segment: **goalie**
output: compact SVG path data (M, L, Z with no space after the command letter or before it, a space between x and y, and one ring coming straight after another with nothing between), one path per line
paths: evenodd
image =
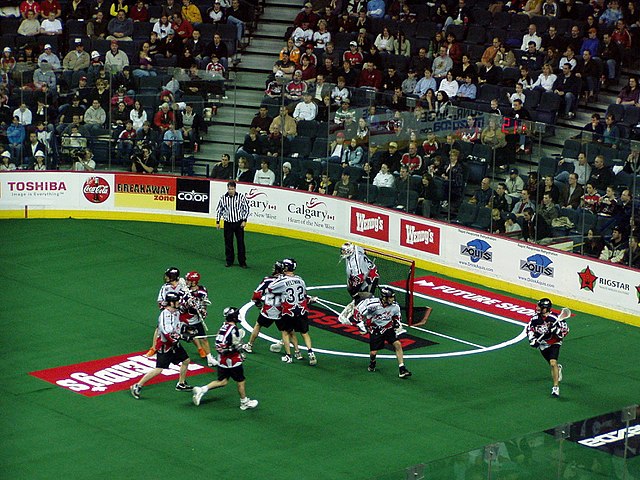
M552 312L552 303L550 299L546 298L542 298L537 302L536 314L530 320L526 328L527 335L531 347L539 349L542 355L550 365L553 384L551 395L558 398L560 394L559 387L559 382L562 381L562 365L558 363L560 348L569 330L564 314L558 317Z
M345 260L347 280L347 289L351 298L362 292L374 294L378 285L379 279L379 275L378 270L374 262L368 258L363 248L349 242L345 242L341 248L341 259ZM346 324L350 323L354 312L355 302L353 301L344 308L339 317L340 322ZM358 326L363 330L362 325Z
M412 375L404 364L403 349L396 330L401 327L401 313L399 305L395 301L394 291L384 286L380 291L380 297L378 298L367 292L356 293L356 304L354 315L357 321L364 323L369 334L370 352L370 363L368 367L369 372L376 372L376 359L378 351L387 343L393 346L398 363L400 378L406 378Z
M256 408L259 401L246 397L245 384L246 380L244 375L243 362L245 358L242 342L245 331L238 328L239 316L239 310L234 307L228 307L223 310L224 322L220 328L216 337L216 349L219 355L218 379L204 386L193 388L193 403L198 407L202 398L209 390L223 387L227 385L230 378L236 382L240 400L240 409L244 410Z

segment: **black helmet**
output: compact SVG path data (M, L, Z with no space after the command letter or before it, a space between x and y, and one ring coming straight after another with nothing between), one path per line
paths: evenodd
M169 267L165 272L165 276L167 277L168 281L176 281L179 279L180 275L180 270L176 267Z
M552 307L552 303L550 299L548 298L543 298L538 301L537 305L541 310L546 308L549 312L550 311Z
M275 261L273 267L273 274L282 274L284 271L284 267L282 262L280 261Z
M297 262L292 258L286 258L282 260L283 270L285 272L292 272L296 270L297 266Z
M181 298L179 294L175 292L168 292L165 296L165 301L168 303L172 303L179 302Z
M239 320L239 309L235 307L227 307L223 310L223 314L225 318L225 321L238 322Z
M395 293L394 292L391 288L387 287L381 287L380 290L380 298L385 300L387 303L391 303L395 297Z

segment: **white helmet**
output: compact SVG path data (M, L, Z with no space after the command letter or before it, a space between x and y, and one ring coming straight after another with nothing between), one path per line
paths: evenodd
M355 245L349 242L346 242L342 245L341 250L341 258L345 259L350 257L350 256L354 254L355 250Z

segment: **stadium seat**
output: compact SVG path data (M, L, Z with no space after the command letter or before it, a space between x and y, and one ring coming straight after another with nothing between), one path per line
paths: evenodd
M491 211L492 209L488 207L479 207L478 210L477 216L474 222L471 226L472 228L481 229L479 230L489 231L492 222Z
M378 187L378 194L374 204L378 206L391 208L396 206L397 195L398 193L396 188L392 187Z
M497 12L493 14L491 25L492 28L507 29L511 22L511 14L507 12L501 12ZM506 37L502 37L503 40Z
M617 124L622 124L629 128L635 127L640 121L640 107L633 106L627 105L624 110L624 115L622 121Z
M471 13L471 26L479 26L485 31L492 21L492 15L488 10L480 8L474 8Z
M312 139L308 137L299 135L292 139L290 146L290 156L297 153L297 157L293 157L295 158L304 159L308 158L311 151Z
M467 161L465 167L466 167L467 183L474 185L479 185L481 181L486 175L488 164L487 162L477 161L473 160L471 161Z
M538 34L542 34L547 31L550 23L548 17L540 15L531 16L529 22L536 25L536 30Z
M619 191L626 188L631 188L633 181L633 174L621 171L616 174L615 179L615 185Z
M298 135L306 137L312 139L316 137L318 129L318 123L314 120L308 121L302 120L297 123L297 131Z
M409 213L415 213L417 207L418 201L418 193L415 191L410 189L405 192L398 192L397 201L397 207L403 206L401 209Z
M565 158L577 159L578 155L582 149L582 145L580 141L572 139L567 139L564 144L562 152L562 156Z
M572 20L564 18L566 19L554 19L550 21L550 25L552 25L556 27L558 35L561 37L565 36L566 33L568 33L571 27L571 21Z
M376 201L378 194L378 187L369 183L358 183L358 200L360 200L367 203L372 204Z
M511 16L511 20L509 26L509 30L523 34L526 30L527 32L528 26L534 21L527 15L513 14ZM543 31L538 30L539 33Z
M625 106L620 104L610 104L607 108L605 115L606 117L610 114L614 115L616 121L623 121L625 112Z
M458 215L454 223L461 224L465 226L471 226L476 220L478 213L478 209L477 205L464 202L459 206Z
M557 164L558 160L556 157L548 156L542 156L539 162L538 169L538 178L542 179L544 177L549 175L554 176L557 168Z
M328 143L327 138L321 137L316 137L313 143L313 147L310 154L310 158L323 158L327 157L328 153Z
M420 22L416 34L416 39L426 39L430 41L434 36L439 29L436 23L428 21Z
M500 89L497 85L487 84L481 84L478 95L476 99L477 103L482 103L489 104L492 99L498 99L500 93Z
M449 24L446 30L446 34L449 35L449 34L453 34L456 40L456 41L461 42L464 40L465 30L465 25L463 25Z
M540 103L541 93L539 90L532 90L528 89L524 91L525 99L524 106L529 110L533 109L537 105Z

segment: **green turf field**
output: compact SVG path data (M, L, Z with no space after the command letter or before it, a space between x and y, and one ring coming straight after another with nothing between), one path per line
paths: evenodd
M316 368L301 361L288 366L260 339L246 363L247 394L261 402L256 410L240 411L234 385L208 393L199 408L192 405L190 393L176 392L172 380L144 388L142 400L134 400L126 390L88 398L31 376L30 372L147 350L157 317L156 297L166 268L175 264L183 272L198 269L212 301L208 323L213 331L219 327L223 307L248 303L253 289L276 261L288 255L298 259L298 272L310 286L344 284L344 266L338 264L338 249L295 240L251 233L247 235L249 270L224 268L222 233L205 227L135 222L80 221L70 220L4 220L0 266L7 277L0 294L5 327L1 353L1 432L4 438L0 466L0 479L131 479L135 478L306 479L402 479L406 466L437 461L428 478L476 478L451 474L470 462L482 464L481 455L464 453L491 443L531 434L530 443L540 448L502 478L527 478L544 465L543 473L530 478L551 478L555 471L549 462L557 445L552 436L536 432L638 403L640 396L640 329L577 312L560 361L566 366L561 399L551 399L548 369L540 355L524 341L493 352L457 357L406 360L414 377L400 381L395 360L378 360L379 372L367 373L368 358L319 354ZM516 337L523 328L475 313L435 304L427 329L485 347ZM564 449L588 467L588 474L571 478L620 478L609 455L569 443ZM324 330L311 329L316 348L367 354L368 345ZM414 330L410 333L437 343L414 353L438 353L473 349L470 345ZM323 295L335 302L345 302L346 291L335 289ZM629 460L630 478L640 478L640 458ZM192 384L207 384L212 374L189 377ZM247 317L253 322L257 310L251 309ZM274 327L265 332L277 337Z

